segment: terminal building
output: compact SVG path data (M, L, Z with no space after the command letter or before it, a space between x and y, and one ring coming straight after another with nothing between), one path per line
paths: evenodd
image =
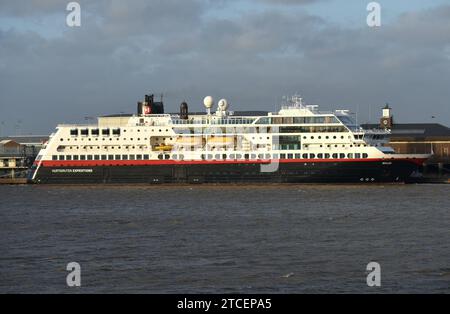
M432 153L433 157L428 160L424 167L424 174L433 174L450 175L450 128L441 124L435 123L398 123L393 119L392 109L387 104L383 109L383 113L381 118L379 124L365 124L361 127L368 129L378 128L390 130L390 141L389 145L398 153Z

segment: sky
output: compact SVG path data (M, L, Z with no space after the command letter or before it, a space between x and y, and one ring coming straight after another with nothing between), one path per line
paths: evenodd
M58 123L83 123L99 115L135 112L137 103L146 93L164 94L166 112L177 112L182 101L188 101L190 111L203 111L202 99L209 94L216 99L226 98L231 105L230 110L278 110L283 96L299 93L307 103L318 104L322 110L349 109L358 114L358 122L377 122L385 102L391 104L396 122L435 122L450 126L450 0L378 0L381 7L381 27L369 27L366 22L368 0L78 0L81 7L81 27L69 27L66 23L68 0L1 0L0 5L0 136L19 134L50 134Z

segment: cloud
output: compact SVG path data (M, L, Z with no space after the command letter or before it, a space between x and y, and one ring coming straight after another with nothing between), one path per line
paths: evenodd
M390 24L374 29L367 27L364 19L359 26L349 27L329 22L321 17L309 14L301 9L291 12L275 8L226 14L235 7L229 2L157 0L124 2L100 0L82 7L84 13L80 29L61 26L60 36L50 37L32 30L0 29L0 120L6 120L11 134L14 130L14 121L23 120L23 131L46 133L57 123L83 121L85 116L134 111L136 102L147 91L164 92L168 110L176 111L181 100L187 100L192 110L202 110L201 100L207 94L228 98L234 110L275 109L282 95L302 91L307 101L323 104L327 108L341 109L347 107L360 111L361 119L367 119L370 104L373 119L378 108L386 101L392 103L398 120L419 120L432 114L440 117L444 123L450 121L448 108L450 96L447 84L450 80L449 52L450 34L449 24L450 6L442 6L427 10L407 13L400 16ZM60 8L52 0L33 8L33 14L14 3L7 7L2 5L9 15L25 19L32 14L42 17L44 11L51 14ZM60 15L64 22L66 12Z

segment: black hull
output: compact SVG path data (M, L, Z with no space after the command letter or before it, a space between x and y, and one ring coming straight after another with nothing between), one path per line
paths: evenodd
M30 179L37 172L32 183L53 184L112 184L135 183L155 184L162 183L390 183L407 182L413 172L417 170L419 166L414 162L406 160L393 160L388 162L380 161L354 162L324 162L314 163L310 162L280 163L277 172L261 172L261 164L257 163L209 164L191 164L187 165L179 164L155 165L87 166L41 166L37 169L33 168L30 174Z

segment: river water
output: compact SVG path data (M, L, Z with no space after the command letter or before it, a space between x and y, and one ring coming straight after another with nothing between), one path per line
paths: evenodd
M450 293L450 185L226 185L140 186L25 186L0 186L0 293L382 293L386 292L401 293L423 292L428 293ZM69 288L66 283L66 264L76 261L81 267L81 287ZM381 268L381 287L369 287L366 282L368 262L378 262Z

